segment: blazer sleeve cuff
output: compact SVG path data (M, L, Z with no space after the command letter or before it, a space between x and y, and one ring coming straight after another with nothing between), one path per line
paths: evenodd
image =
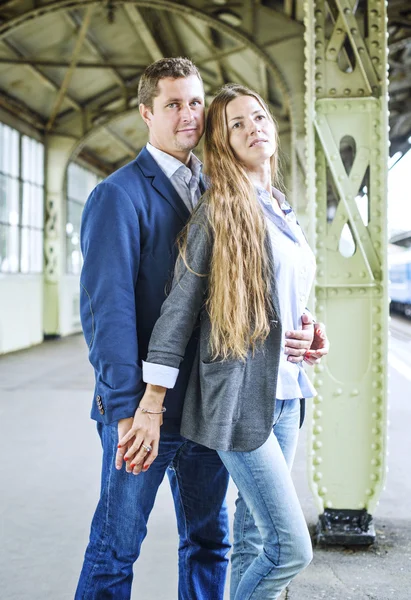
M179 372L179 369L173 367L142 361L143 382L151 384L162 386L166 388L174 388Z

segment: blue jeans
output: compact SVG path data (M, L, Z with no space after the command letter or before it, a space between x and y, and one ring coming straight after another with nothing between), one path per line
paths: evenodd
M162 432L158 456L148 471L136 476L115 469L114 460L118 442L117 424L109 425L97 424L103 448L102 478L100 499L92 521L90 538L74 600L130 600L133 575L133 564L139 556L141 545L147 533L147 522L155 500L157 492L166 472L169 477L174 500L179 536L179 600L222 600L228 563L227 554L230 548L228 530L228 519L225 498L229 476L217 453L187 440L176 433Z
M276 405L273 433L261 447L251 452L218 452L239 490L234 521L234 539L230 593L231 600L269 600L278 598L281 592L294 577L309 564L312 558L312 546L306 523L295 491L290 472L297 444L300 413L300 401L296 400L277 400Z

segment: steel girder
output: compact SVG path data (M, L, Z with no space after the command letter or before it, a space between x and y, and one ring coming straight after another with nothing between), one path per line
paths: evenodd
M386 256L387 237L386 228L388 137L386 19L386 4L384 0L367 0L364 12L357 11L357 3L352 0L316 0L306 3L306 76L307 180L312 209L311 214L316 224L313 238L316 248L318 268L316 282L316 313L319 320L326 322L332 350L324 363L315 367L314 383L318 391L310 416L309 455L310 484L319 510L318 539L326 543L360 544L373 542L375 536L371 519L384 484L386 467L388 306Z

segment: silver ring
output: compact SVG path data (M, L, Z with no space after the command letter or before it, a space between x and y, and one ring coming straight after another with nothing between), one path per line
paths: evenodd
M148 453L152 451L152 447L149 445L142 444L142 446L145 450Z

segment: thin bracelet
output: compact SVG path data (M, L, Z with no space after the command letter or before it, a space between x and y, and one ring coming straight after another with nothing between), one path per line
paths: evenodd
M150 410L139 406L138 408L144 413L151 414L162 414L166 412L166 407L162 407L160 411L159 412L153 411Z

